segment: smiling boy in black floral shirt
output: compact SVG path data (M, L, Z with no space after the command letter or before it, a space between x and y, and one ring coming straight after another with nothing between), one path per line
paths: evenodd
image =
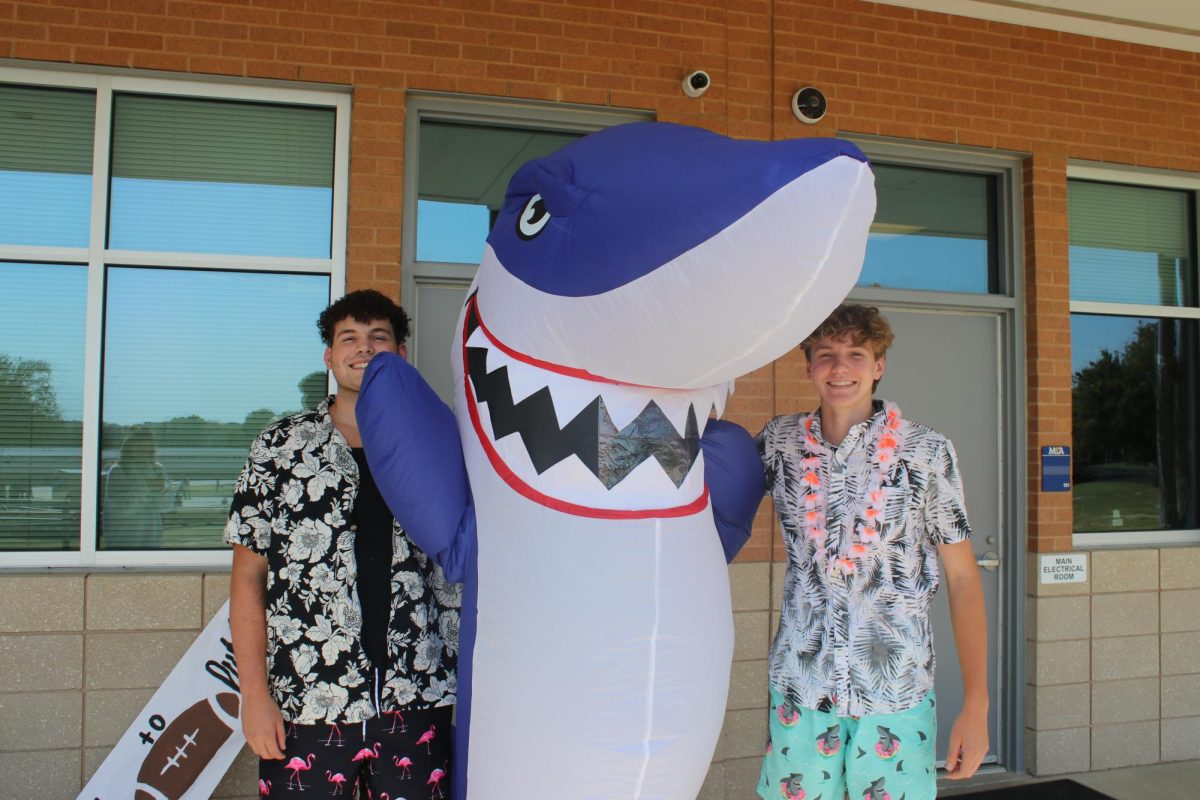
M457 646L459 587L446 585L438 568L406 537L384 504L367 467L354 413L363 371L372 357L381 351L406 355L408 317L400 307L378 292L367 290L348 294L325 310L317 323L326 346L324 360L338 384L337 394L310 410L273 423L255 441L237 486L224 536L234 549L231 583L231 625L243 696L242 720L248 744L260 758L260 791L280 798L302 791L316 780L340 795L346 783L395 797L414 777L447 791L451 712L455 699L454 657Z

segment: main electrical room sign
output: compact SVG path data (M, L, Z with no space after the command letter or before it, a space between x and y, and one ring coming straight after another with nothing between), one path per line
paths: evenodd
M1087 582L1087 555L1082 553L1072 553L1070 554L1049 554L1040 556L1040 584L1048 584L1083 583Z

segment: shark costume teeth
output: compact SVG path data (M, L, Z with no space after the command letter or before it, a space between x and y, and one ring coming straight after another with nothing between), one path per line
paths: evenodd
M500 470L514 489L527 496L551 498L572 506L575 513L590 515L615 510L652 510L658 513L673 507L695 511L703 502L705 494L699 442L710 413L723 411L730 386L726 384L699 390L660 389L580 376L578 371L538 362L509 348L493 336L482 321L473 295L464 314L463 356L471 386L467 398L478 435L485 441L488 455L508 469ZM675 501L664 507L661 502L674 496Z

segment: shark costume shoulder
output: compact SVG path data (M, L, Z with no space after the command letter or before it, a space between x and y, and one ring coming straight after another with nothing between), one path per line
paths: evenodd
M522 167L513 178L460 319L452 353L457 392L453 416L414 370L399 358L375 357L364 379L357 415L374 476L401 525L464 588L454 783L457 798L695 798L705 777L722 724L734 640L726 565L745 541L763 490L762 464L746 431L719 419L734 380L792 350L844 297L857 280L875 207L874 177L857 147L841 140L737 141L692 127L639 122L595 133Z

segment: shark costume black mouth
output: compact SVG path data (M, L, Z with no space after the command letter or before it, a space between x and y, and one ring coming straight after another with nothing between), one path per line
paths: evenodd
M475 297L468 301L463 328L463 353L468 405L479 437L498 472L518 491L553 507L557 491L544 492L527 484L569 460L577 460L597 482L586 504L566 503L572 513L587 513L594 503L600 510L609 505L602 497L622 492L622 482L650 460L670 483L668 504L674 508L686 506L690 509L707 501L702 475L691 474L700 454L701 424L715 405L712 395L724 395L725 386L711 390L689 391L630 386L524 356L499 342L481 321ZM533 473L522 479L514 465L498 451L499 442L516 433ZM623 402L626 420L634 403L641 407L632 420L615 422L609 405ZM513 380L519 376L527 390L532 380L541 387L529 393L514 391ZM678 503L681 493L689 494L687 503ZM697 416L697 402L704 416ZM574 400L565 405L566 394Z
M561 429L558 424L551 389L546 386L514 404L506 365L487 373L487 348L467 346L468 371L478 403L486 403L494 438L499 439L514 433L520 434L538 475L573 454L610 490L646 459L655 458L677 488L681 486L700 450L698 426L694 409L689 408L684 435L680 436L656 402L650 401L632 422L617 430L600 394ZM467 337L479 327L477 308L472 301L466 322Z

